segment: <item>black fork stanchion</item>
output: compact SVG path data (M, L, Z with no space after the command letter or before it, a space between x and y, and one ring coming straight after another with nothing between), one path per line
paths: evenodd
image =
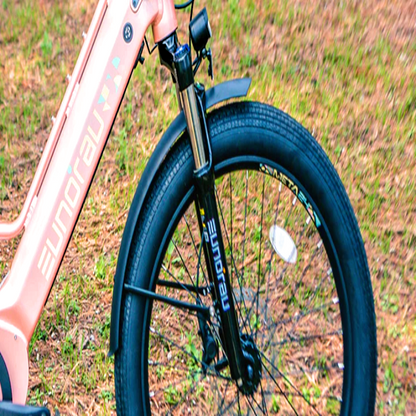
M188 45L179 46L173 56L173 62L180 99L186 119L196 169L194 173L197 201L197 208L200 225L203 231L204 253L206 257L209 277L214 288L215 308L219 315L221 322L221 335L230 368L232 378L241 386L246 375L246 363L241 342L239 329L225 253L215 194L215 182L211 160L209 139L205 126L205 115L199 104L198 97L195 89L190 50Z

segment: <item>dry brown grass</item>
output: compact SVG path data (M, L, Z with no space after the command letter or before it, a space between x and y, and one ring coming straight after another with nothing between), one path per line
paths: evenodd
M416 408L416 249L416 3L408 0L330 1L231 1L207 4L214 33L213 51L217 81L249 75L254 79L249 98L272 104L288 112L313 132L334 163L347 189L363 233L373 283L377 318L379 355L377 410L379 414L416 414ZM175 115L176 105L168 75L158 67L158 57L152 56L137 70L98 171L71 243L31 346L30 401L60 409L61 414L115 414L112 363L106 360L112 283L118 249L130 201L145 164L162 132ZM86 30L94 8L94 0L78 0L65 3L49 0L37 2L4 0L0 8L0 212L2 221L14 218L22 205L37 162L51 127L49 118L56 112L65 87L65 75L71 72L80 46L82 30ZM17 241L0 244L0 273L5 275L17 245Z

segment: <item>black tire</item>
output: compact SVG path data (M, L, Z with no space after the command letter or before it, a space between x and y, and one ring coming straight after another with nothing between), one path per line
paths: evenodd
M200 371L201 346L196 318L178 309L128 293L123 296L121 319L120 346L115 359L117 413L124 415L173 414L251 413L250 407L254 406L257 414L278 412L306 414L315 412L319 414L372 415L374 411L376 378L376 331L373 296L366 256L359 228L343 185L325 153L309 133L285 113L263 104L245 102L231 104L209 113L208 119L219 199L222 204L223 226L231 236L224 237L230 256L229 267L234 277L234 297L241 307L240 324L258 343L262 381L254 395L244 397L232 383L222 380L228 377L227 368L220 373L212 366L206 377ZM130 252L125 283L154 291L159 275L172 276L182 284L189 278L198 281L204 273L199 246L194 240L199 237L192 219L193 181L193 159L188 139L185 134L174 146L153 183L137 226ZM270 243L263 238L275 212L286 216L284 227L298 228L296 245L301 256L293 266L279 258L271 264L275 256ZM189 302L193 300L193 293L158 286L157 292ZM281 197L294 203L280 208ZM269 215L263 211L275 204L278 208ZM209 324L214 338L216 320ZM190 236L181 230L185 220ZM177 376L179 382L163 390ZM256 293L241 283L258 288ZM245 209L236 210L243 199ZM210 397L216 382L216 397ZM209 296L203 299L209 307L211 300ZM313 333L327 324L319 335ZM270 278L276 278L276 286L269 282ZM245 232L251 223L254 231ZM191 374L181 379L188 368ZM239 397L235 404L230 397ZM291 281L295 273L301 276ZM175 342L167 338L176 335Z

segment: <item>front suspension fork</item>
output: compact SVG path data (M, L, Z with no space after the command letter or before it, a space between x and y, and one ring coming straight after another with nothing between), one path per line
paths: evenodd
M227 263L216 201L215 184L210 147L210 143L206 126L205 114L202 101L196 91L193 74L190 49L186 44L177 48L173 60L179 94L179 99L185 115L195 164L194 176L196 188L196 197L197 213L203 237L203 247L210 281L214 288L215 300L215 306L221 321L221 337L227 356L232 378L240 385L246 374L246 365L241 343L237 316L233 299L233 295Z

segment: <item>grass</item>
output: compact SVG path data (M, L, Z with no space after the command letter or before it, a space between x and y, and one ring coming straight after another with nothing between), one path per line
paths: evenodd
M370 0L364 3L349 2L229 0L220 2L196 2L196 11L206 4L214 35L212 43L216 83L235 77L250 76L254 79L248 98L269 103L286 111L308 128L322 145L337 169L350 197L363 234L373 283L377 318L379 354L377 409L379 414L411 414L416 412L415 390L416 310L416 252L415 204L416 150L416 35L414 24L415 4L408 1ZM113 275L119 246L129 206L144 167L162 133L177 114L177 104L170 78L155 54L136 70L62 267L30 346L30 383L29 402L59 408L62 414L114 414L113 361L107 358ZM64 3L50 0L36 2L3 0L0 5L0 220L14 219L22 206L37 164L51 128L51 116L55 114L66 87L65 76L72 71L82 40L81 33L87 30L96 3L91 0L79 0ZM18 240L0 245L0 275L6 275ZM185 42L185 14L179 37ZM272 408L277 412L281 398L276 398ZM210 87L210 82L205 73L201 78ZM175 401L176 391L169 393Z

